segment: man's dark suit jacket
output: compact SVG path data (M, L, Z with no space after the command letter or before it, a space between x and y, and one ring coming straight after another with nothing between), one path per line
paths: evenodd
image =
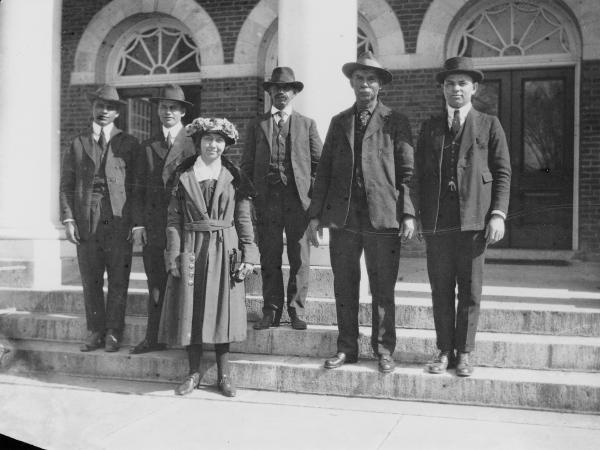
M510 193L511 165L509 151L504 132L497 117L485 114L472 109L467 116L463 127L462 138L457 160L457 178L460 208L461 231L472 231L483 230L492 210L498 210L507 213ZM417 181L419 190L419 201L420 217L424 233L430 233L435 231L441 188L442 149L449 144L444 138L448 127L446 114L427 120L422 126L417 147L416 160Z
M291 159L295 182L301 202L306 211L309 206L314 180L317 168L321 155L322 143L319 137L315 121L292 110L290 117ZM268 188L267 179L272 149L273 121L271 113L266 113L252 120L248 125L244 151L242 156L241 167L244 172L253 183L258 194L254 202L258 210L263 208Z
M196 153L193 139L186 135L185 128L182 128L175 138L171 150L169 151L162 133L147 140L142 143L141 161L138 165L140 178L139 182L144 186L143 215L143 224L146 229L149 244L162 248L166 246L166 236L167 210L170 199L170 193L167 186L175 185L173 181L169 181L178 165L184 160Z
M78 228L81 240L87 240L93 232L95 225L90 220L92 204L93 182L95 170L94 145L91 128L75 138L67 152L63 155L60 185L60 196L61 220L74 219ZM141 186L135 183L135 177L134 168L137 156L140 150L138 141L132 136L114 127L111 136L107 152L105 170L106 180L113 216L120 219L121 231L125 238L132 227L142 224Z
M371 224L376 230L399 228L404 215L415 215L413 204L413 197L409 183L413 175L413 149L411 145L412 139L409 122L405 116L391 109L379 102L366 128L362 144L362 168ZM318 169L309 214L310 218L319 218L322 227L344 227L349 210L353 175L355 118L353 106L332 118L323 149L323 153Z

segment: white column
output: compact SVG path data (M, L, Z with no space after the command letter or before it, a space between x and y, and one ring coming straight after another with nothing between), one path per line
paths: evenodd
M354 97L348 81L341 71L342 64L356 60L357 38L357 0L279 0L278 21L278 65L292 67L297 79L305 84L304 90L294 99L294 107L300 112L316 120L321 138L324 139L331 117L354 103Z
M25 262L29 265L33 285L38 287L60 283L60 252L58 202L58 189L60 166L60 56L62 0L7 0L0 3L0 151L0 258Z

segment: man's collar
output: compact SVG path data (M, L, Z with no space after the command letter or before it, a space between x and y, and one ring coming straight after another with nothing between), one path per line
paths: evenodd
M469 103L460 108L458 108L459 112L460 121L463 122L468 114L472 108L472 103L469 102ZM456 109L452 107L447 104L446 107L448 116L450 119L454 117L454 112Z
M108 140L110 137L114 127L114 123L112 122L104 127L102 127L94 121L93 120L92 125L94 135L99 136L102 129L104 131L105 137Z
M379 104L379 103L378 99L376 102L367 108L367 109L370 113L372 115L375 110ZM355 102L354 109L356 115L359 111L359 109L357 102L356 104ZM362 109L360 109L360 110L364 110Z
M288 104L282 111L286 113L288 117L291 116L292 112L292 108L291 104ZM280 111L281 110L279 110L273 106L271 108L271 115L274 115Z
M178 123L171 127L172 128L166 128L163 124L162 129L163 135L165 139L170 132L172 138L175 138L179 133L183 126L181 122L178 122Z

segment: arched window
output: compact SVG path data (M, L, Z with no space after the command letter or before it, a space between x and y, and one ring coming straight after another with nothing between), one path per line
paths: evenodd
M565 12L552 2L511 0L497 1L481 1L458 16L448 43L447 56L468 56L480 59L480 65L501 64L503 59L509 64L522 63L526 61L537 62L573 62L577 61L578 39L569 20L565 20Z
M200 73L201 67L200 52L190 33L181 22L173 18L159 16L140 21L126 31L117 39L108 60L106 78L110 82L120 86L137 85L158 85L166 83L173 83L187 84L200 81Z

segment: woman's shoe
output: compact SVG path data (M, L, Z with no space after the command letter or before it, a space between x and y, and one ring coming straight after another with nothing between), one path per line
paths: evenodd
M228 375L222 375L218 382L218 388L224 396L229 397L236 397L236 388L231 379Z
M175 388L175 395L186 395L192 392L196 388L198 387L200 379L200 374L196 372L187 377L180 385Z

